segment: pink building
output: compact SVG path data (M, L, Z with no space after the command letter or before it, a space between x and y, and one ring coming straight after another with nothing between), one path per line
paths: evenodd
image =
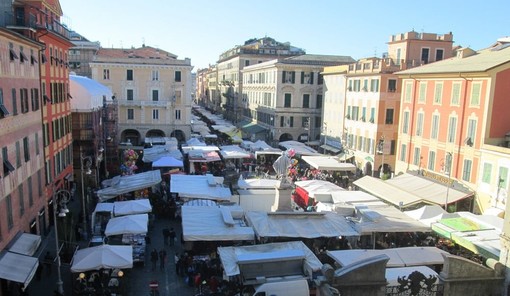
M465 187L474 191L480 176L481 158L480 148L485 144L494 145L500 142L510 130L510 118L507 113L510 108L508 97L510 90L510 48L508 43L497 44L493 47L476 52L468 48L459 50L456 57L428 65L407 70L397 73L402 79L402 92L398 143L397 148L396 174L413 170L437 180L442 180L447 185L455 182L454 188ZM487 202L476 196L474 204L468 199L455 203L456 207L451 206L450 210L474 210L480 212L487 207ZM446 195L444 203L449 203Z

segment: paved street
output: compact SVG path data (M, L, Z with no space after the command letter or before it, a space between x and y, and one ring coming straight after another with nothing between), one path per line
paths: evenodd
M165 246L163 240L162 229L165 227L173 227L177 234L177 238L180 238L181 227L179 222L166 219L156 219L149 231L151 241L151 245L147 246L146 261L144 265L140 264L135 265L132 270L125 270L124 278L121 283L125 295L130 295L134 296L143 295L149 295L149 283L154 280L159 281L159 291L161 296L170 295L180 295L187 296L196 294L194 288L189 287L184 283L184 279L175 273L175 268L174 255L176 251L180 253L181 251L179 239L174 246ZM29 295L45 296L53 296L57 286L57 269L56 264L53 264L50 274L46 265L42 271L40 280L36 275L28 287L27 291ZM150 259L150 250L155 247L158 251L163 248L166 250L168 261L164 270L160 270L158 260L158 265L155 271L152 271ZM70 273L70 266L66 264L62 264L62 279L64 283L64 295L72 295L72 282L76 276ZM47 249L51 254L55 254L55 246L53 230L48 237L43 239L41 248L44 250L40 256L41 260L44 256ZM70 206L75 213L79 213L79 202L76 198ZM87 241L79 241L80 247L83 248L87 246Z

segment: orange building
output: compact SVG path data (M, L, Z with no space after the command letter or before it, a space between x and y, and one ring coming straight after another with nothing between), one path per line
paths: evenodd
M400 119L400 103L402 84L395 72L434 62L451 57L452 53L453 37L451 33L445 34L419 33L412 31L402 34L392 35L388 43L388 53L382 58L367 58L350 65L346 73L347 85L345 105L346 105L343 138L343 144L350 157L354 157L355 164L366 175L380 177L389 178L395 171L395 160L396 144L398 136L398 124Z
M432 64L403 71L397 73L402 79L402 90L398 144L397 149L396 174L412 170L422 174L433 174L441 176L450 183L455 180L455 186L465 187L476 192L477 182L480 178L481 156L480 150L483 144L497 145L510 130L510 117L506 114L510 108L510 102L507 97L510 90L510 48L508 43L497 43L492 47L476 52L468 48L458 50L456 57ZM468 210L473 209L478 212L482 212L489 207L489 201L476 196L474 205L469 201L457 204L451 210ZM444 202L449 204L447 195Z

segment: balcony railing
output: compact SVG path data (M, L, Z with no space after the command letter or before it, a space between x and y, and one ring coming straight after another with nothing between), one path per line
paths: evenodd
M30 14L23 16L16 16L10 12L5 12L3 18L0 18L0 25L3 27L26 28L35 29L46 29L63 37L70 40L70 31L66 27L55 20L48 20L48 22L44 24L37 23L37 19L34 14Z
M152 101L132 100L119 100L118 102L120 106L139 107L170 107L172 103L171 101Z

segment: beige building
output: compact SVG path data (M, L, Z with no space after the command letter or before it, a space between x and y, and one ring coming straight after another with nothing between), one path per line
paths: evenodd
M254 139L263 139L271 142L293 140L304 142L319 140L322 123L323 85L322 72L325 66L331 66L352 63L354 59L344 56L308 55L303 55L284 59L277 59L247 67L242 71L243 79L243 91L242 95L243 113L243 124L241 128L243 132L243 137Z
M94 56L100 47L100 43L96 41L97 42L92 42L86 39L86 38L75 32L70 32L70 39L74 46L69 49L68 59L69 69L77 75L86 77L91 78L92 74L91 69L89 63L93 60Z
M326 153L337 154L342 150L342 146L341 142L344 131L345 105L346 81L346 74L348 67L347 65L340 66L326 67L322 73L324 78L324 99L322 116L323 120L321 132L321 144L322 152Z
M97 52L94 61L90 63L93 79L110 88L118 102L118 114L119 118L117 138L122 143L129 142L134 146L143 144L146 137L176 137L180 142L189 138L191 131L192 77L191 72L192 68L190 59L181 60L171 53L145 45L140 48L124 49L110 49L102 48Z
M243 98L238 95L243 92L243 81L241 72L244 67L283 57L287 57L306 54L304 50L290 45L290 43L281 43L269 37L247 40L243 45L237 46L224 52L220 56L216 66L217 72L217 90L221 97L221 101L220 106L226 118L236 123L240 120L243 106L242 102Z

